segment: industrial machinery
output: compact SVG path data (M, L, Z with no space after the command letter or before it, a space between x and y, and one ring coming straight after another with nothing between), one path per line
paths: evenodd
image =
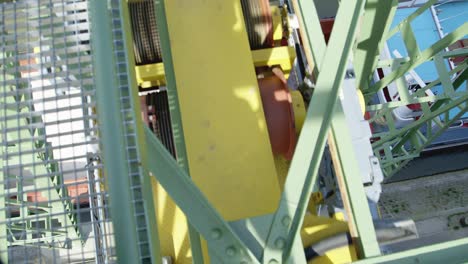
M441 263L468 262L467 239L438 239L436 245L419 238L419 227L412 216L391 217L396 201L381 200L382 192L422 153L439 153L466 147L468 52L465 39L468 34L468 22L464 14L438 20L442 8L463 10L468 4L463 1L401 1L355 0L343 1L195 0L188 1L140 0L46 0L0 1L0 60L2 157L0 179L0 261L6 263L53 262L142 263ZM436 35L422 41L422 17L433 19ZM458 212L447 220L463 232L467 217ZM464 169L468 163L460 162L451 168ZM454 189L445 195L452 198L458 192Z

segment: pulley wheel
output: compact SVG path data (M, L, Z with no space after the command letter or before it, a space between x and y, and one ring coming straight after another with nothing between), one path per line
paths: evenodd
M244 19L251 49L253 50L267 48L272 47L274 43L273 38L273 27L271 11L270 6L268 0L241 0L241 3L244 16Z
M297 139L295 128L294 112L292 105L292 98L286 83L277 76L273 75L268 77L262 78L258 80L259 87L266 121L271 145L274 155L281 155L288 160L291 160L293 155Z
M153 0L145 0L143 1L129 3L129 8L132 32L133 36L133 42L135 57L135 61L136 65L141 65L162 62L162 55L158 30L156 22L156 17Z

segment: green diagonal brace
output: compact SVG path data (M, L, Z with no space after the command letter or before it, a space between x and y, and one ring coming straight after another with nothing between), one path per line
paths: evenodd
M405 19L398 24L398 25L391 29L391 30L385 38L386 39L388 39L397 33L405 24L409 24L420 15L438 1L439 0L430 0L420 7L414 12Z
M314 1L304 0L297 0L298 6L297 5L298 10L294 10L299 14L302 19L301 23L303 27L306 39L309 41L313 41L313 45L309 44L311 55L316 65L313 70L314 74L318 74L317 69L319 68L318 65L321 65L324 54L325 54L326 46L323 33L318 15L316 9ZM322 39L324 41L319 41Z
M336 152L339 159L341 169L343 173L344 188L349 200L349 204L352 211L353 224L359 237L357 237L359 250L362 254L362 257L371 257L380 255L380 250L367 198L364 188L359 167L354 155L355 151L352 144L349 130L341 104L338 103L334 114L331 127L333 139L336 146ZM367 155L365 158L368 159Z
M189 166L186 152L183 129L179 104L173 61L167 22L164 1L155 1L156 20L157 22L164 65L170 115L172 129L178 164L182 168L189 174ZM192 260L194 264L203 264L203 254L201 246L200 236L189 221L188 226L188 232L192 254Z
M147 165L149 169L159 182L180 208L187 216L192 224L200 234L202 234L207 241L211 249L215 252L217 257L227 263L258 263L258 261L252 253L234 232L229 225L212 206L203 194L190 178L185 171L182 170L175 160L151 131L145 127L145 135L147 146L148 156L153 157L153 161Z
M343 81L349 56L355 39L358 22L364 6L364 1L358 0L354 1L345 1L341 2L336 18L334 28L324 57L320 75L318 76L316 88L312 97L308 111L288 174L279 207L272 223L264 252L263 263L281 262L290 255L293 240L299 233L306 210L306 204L309 200L311 191L316 182L320 161L322 157L333 112L338 96L339 89Z
M358 233L361 250L364 256L372 256L379 255L380 251L376 239L375 231L371 228L372 224L372 219L367 202L366 196L362 185L361 178L356 176L360 175L359 170L355 162L352 154L350 157L349 150L353 151L349 135L348 129L342 116L343 112L341 105L338 103L331 125L331 136L334 141L342 163L337 165L343 167L345 190L348 194L351 203L350 206L353 211L353 215L354 219L353 224ZM363 25L360 30L359 43L355 52L354 61L353 59L356 75L358 80L365 82L366 78L371 75L372 68L368 68L377 61L377 53L383 43L378 42L386 32L393 17L397 5L397 1L388 1L379 4L377 0L366 1L363 19ZM323 35L316 32L312 32L308 35L313 35L314 44L311 48L314 55L317 61L314 73L319 74L326 48L325 41ZM346 156L344 149L348 150ZM351 192L348 188L355 190ZM311 30L315 28L310 26Z
M353 65L354 67L358 89L364 89L369 86L369 82L376 64L378 60L378 56L385 42L383 38L387 33L389 29L395 13L398 2L397 0L387 0L383 1L377 0L367 0L365 7L365 12L363 16L357 47L354 53Z

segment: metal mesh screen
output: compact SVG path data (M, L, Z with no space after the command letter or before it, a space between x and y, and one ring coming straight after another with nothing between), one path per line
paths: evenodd
M0 70L0 106L1 149L0 194L0 257L3 262L16 263L93 262L106 263L115 261L113 230L109 217L105 179L101 171L98 134L95 110L92 60L90 52L87 1L79 0L70 1L50 0L27 0L15 2L7 1L0 4Z

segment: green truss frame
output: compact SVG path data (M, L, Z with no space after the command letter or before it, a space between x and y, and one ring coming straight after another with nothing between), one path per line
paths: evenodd
M392 16L395 0L388 5L377 5L377 1L342 1L328 47L319 39L318 49L310 47L319 63L317 69L317 86L303 127L278 209L270 219L266 243L260 256L242 239L242 234L233 229L229 223L223 219L189 177L184 152L184 146L176 93L175 73L171 61L170 41L166 24L164 1L155 1L167 81L173 92L170 97L173 125L179 136L177 162L150 130L142 128L138 112L138 100L134 73L130 70L133 63L130 37L128 33L128 13L125 1L106 1L90 0L94 59L99 118L101 129L105 171L108 177L112 208L126 208L126 210L111 210L116 239L116 250L120 263L133 263L138 260L151 259L152 264L161 262L154 209L150 189L142 188L140 193L136 194L133 188L134 184L129 177L133 168L140 172L148 171L152 173L185 214L194 230L191 236L193 254L201 254L196 241L197 232L207 240L212 259L230 263L305 263L298 234L305 212L305 208L316 180L318 167L330 127L345 176L347 193L352 196L351 205L364 260L372 263L391 262L399 263L413 261L416 257L436 263L436 259L429 257L436 249L438 254L458 260L468 260L468 256L460 257L465 251L466 239L381 257L374 233L367 228L372 225L364 195L357 167L350 152L350 141L340 105L337 100L350 55L354 52L354 64L361 60L358 83L367 83L359 76L367 76L369 60L375 59L376 54L367 54L363 42L367 40L366 35L371 37L370 44L379 47L379 34L384 35ZM307 5L313 7L312 1L299 1L308 37L313 36L320 27L315 9L302 9ZM359 38L356 31L363 12L365 21L371 21L375 24L384 22L385 26L378 30L363 24ZM141 173L138 183L148 184L150 173ZM137 194L142 197L143 204L134 203ZM132 157L128 151L129 143L136 151ZM369 93L384 83L379 83L371 89L364 89ZM128 101L128 105L121 102L123 95ZM141 224L144 232L136 232ZM133 146L129 137L137 140ZM357 41L357 50L352 50ZM380 17L381 13L390 15ZM136 159L136 163L128 162ZM130 122L130 128L125 127Z
M377 59L377 53L372 54L364 63L359 57L359 43L357 48L355 65L369 65L366 70L360 71L358 66L356 73L362 92L367 100L366 111L372 113L372 117L368 122L385 121L388 130L382 132L374 133L373 137L379 139L372 144L375 155L380 158L382 169L387 180L414 158L418 157L420 152L447 129L466 112L466 103L468 91L456 91L468 78L468 61L466 60L453 69L448 71L445 60L449 58L464 57L468 55L468 49L461 49L448 52L444 49L468 34L468 21L423 51L417 45L411 22L428 9L437 1L431 0L423 5L394 28L388 32L388 25L382 33L383 38L379 41L373 41L374 45L371 50L380 51L385 40L400 32L409 54L408 58L400 58L383 61ZM411 93L408 89L404 78L407 73L422 64L430 61L434 62L439 77L418 91ZM392 113L395 108L412 104L420 104L422 108L422 116L414 122L401 128L397 128L395 118ZM395 81L401 100L383 103L373 103L372 98L382 89ZM374 84L370 82L373 72L379 67L389 67L394 69L382 79ZM439 84L444 91L436 95L428 95L426 91ZM450 117L448 112L456 108L460 111L456 116ZM421 131L423 127L427 128L425 134ZM456 75L455 79L450 77Z

